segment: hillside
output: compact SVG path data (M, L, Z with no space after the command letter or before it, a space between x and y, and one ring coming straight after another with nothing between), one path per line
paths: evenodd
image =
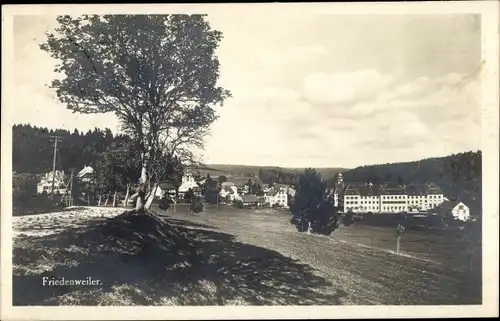
M258 177L260 169L271 170L278 170L284 172L293 172L298 173L302 172L306 168L289 168L274 166L266 166L244 165L215 164L214 164L209 164L204 168L199 170L201 175L204 176L208 173L212 176L226 175L231 174L240 176L251 177ZM348 170L344 168L315 168L327 181L334 177L338 172L342 172Z
M386 182L392 182L402 184L422 184L428 182L432 182L439 186L443 191L446 197L460 200L470 207L472 212L477 213L481 213L482 191L482 172L481 168L482 160L482 154L480 150L476 152L468 152L456 154L444 157L424 159L419 161L378 165L363 166L343 172L345 182L371 182L374 184L380 184ZM330 184L333 184L333 180L330 180Z
M12 163L14 172L21 173L41 174L52 170L52 166L54 150L54 144L51 137L55 135L59 137L57 153L56 169L60 170L69 171L73 168L80 171L85 165L92 165L96 160L96 155L104 151L117 139L124 136L113 135L109 127L103 130L95 128L84 133L76 129L72 131L61 129L51 129L19 124L13 126L12 130L13 138Z

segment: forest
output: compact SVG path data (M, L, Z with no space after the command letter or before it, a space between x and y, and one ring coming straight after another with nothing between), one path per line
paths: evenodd
M299 176L301 172L292 170L286 170L270 168L259 168L258 176L262 182L262 183L267 184L273 184L277 183L278 184L295 185Z
M95 128L86 132L79 131L75 128L72 132L64 129L50 129L28 125L13 125L13 149L12 160L13 171L19 173L43 174L52 170L54 150L54 143L50 136L59 136L56 166L57 170L69 171L73 169L77 172L85 166L95 166L96 156L105 151L114 142L120 139L122 135L113 135L109 128L103 129Z

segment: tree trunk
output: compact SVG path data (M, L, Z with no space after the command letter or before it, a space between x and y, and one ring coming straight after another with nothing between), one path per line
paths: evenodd
M115 190L113 198L113 207L117 207L117 190Z
M102 196L103 195L99 195L98 202L98 206L101 206Z
M106 194L106 199L104 205L105 206L107 206L110 196L110 193Z
M127 188L124 202L123 206L125 209L128 205L128 202L130 190L130 184L127 184Z
M135 212L138 213L144 213L145 209L144 201L143 197L139 194L139 197L138 195L135 208Z
M155 197L156 191L158 187L158 183L155 183L152 190L151 190L146 202L145 207L146 210L149 210L151 208L153 201Z
M145 209L145 185L141 183L137 190L137 197L135 209L135 212L138 214L144 213Z

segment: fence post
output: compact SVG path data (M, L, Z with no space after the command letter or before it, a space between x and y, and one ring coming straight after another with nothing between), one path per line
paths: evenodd
M400 253L400 240L402 236L402 235L405 230L404 226L402 224L398 224L396 228L397 236L396 253L398 256Z

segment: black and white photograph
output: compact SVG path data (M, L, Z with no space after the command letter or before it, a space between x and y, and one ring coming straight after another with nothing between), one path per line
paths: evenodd
M464 10L437 11L393 12L389 8L404 8L404 3L367 4L375 13L361 14L330 3L315 11L305 4L267 4L174 6L129 5L111 6L94 12L75 5L53 9L39 4L10 9L9 20L2 19L2 29L9 24L9 38L2 39L2 63L11 73L2 75L2 122L2 244L2 282L7 279L9 302L1 303L13 307L231 307L235 310L246 307L414 306L461 307L463 312L498 316L498 77L498 38L498 2L480 1ZM487 33L485 23L493 23L493 32ZM367 316L393 315L379 311ZM80 317L68 311L66 319Z

